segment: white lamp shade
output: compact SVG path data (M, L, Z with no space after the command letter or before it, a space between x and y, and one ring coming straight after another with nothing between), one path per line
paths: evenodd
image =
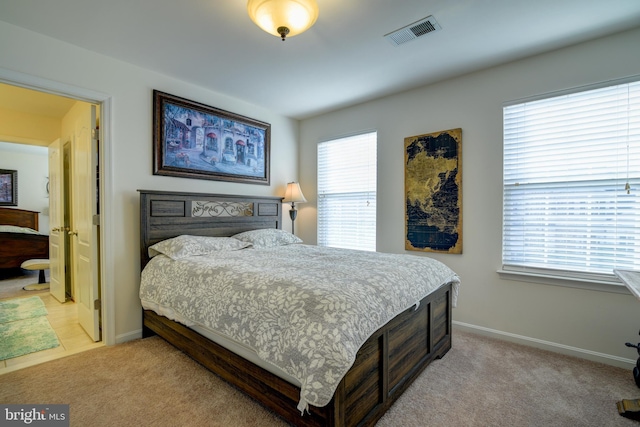
M303 32L310 28L316 21L319 12L317 4L315 0L248 0L247 5L247 10L249 15L253 22L266 32L276 36L280 36L277 30L280 27L285 27L289 29L288 37L294 36Z
M288 183L284 198L283 203L302 203L307 202L300 188L299 183L295 182Z

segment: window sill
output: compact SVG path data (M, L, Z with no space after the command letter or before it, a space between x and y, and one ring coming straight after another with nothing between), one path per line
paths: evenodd
M606 281L592 280L580 278L573 278L535 273L503 270L502 269L497 271L501 279L549 285L576 288L604 292L632 295L626 286L615 277L610 281Z

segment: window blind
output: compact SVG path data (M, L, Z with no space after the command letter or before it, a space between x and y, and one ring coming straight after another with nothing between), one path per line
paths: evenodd
M362 134L318 143L318 245L323 246L337 247L372 251L376 251L376 199L377 177L377 132Z
M639 269L640 263L640 82L633 82L504 107L503 232L503 269L599 280L610 280L614 269Z

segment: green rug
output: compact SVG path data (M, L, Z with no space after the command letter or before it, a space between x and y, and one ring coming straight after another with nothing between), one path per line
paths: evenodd
M45 316L48 314L42 299L36 296L25 298L18 298L0 301L0 324L34 317Z
M49 322L45 316L38 317L14 321L0 324L0 360L4 360L47 349L58 347L60 344L56 335Z
M56 347L60 345L59 341L46 316L47 311L42 300L38 296L22 298L0 301L0 360L8 359L39 351Z

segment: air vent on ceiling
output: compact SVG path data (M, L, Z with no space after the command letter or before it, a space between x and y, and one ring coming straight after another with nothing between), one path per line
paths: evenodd
M390 43L396 46L400 45L430 33L442 29L433 16L429 16L427 17L388 34L384 36Z

